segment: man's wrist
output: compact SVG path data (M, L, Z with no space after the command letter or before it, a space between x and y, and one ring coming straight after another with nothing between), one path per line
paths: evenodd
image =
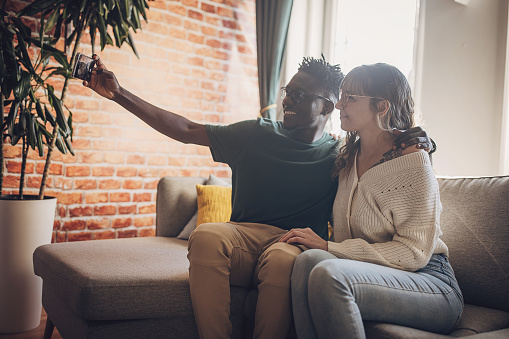
M127 91L122 87L120 85L119 88L117 92L114 92L112 97L111 100L119 104L121 104L121 101L126 98Z

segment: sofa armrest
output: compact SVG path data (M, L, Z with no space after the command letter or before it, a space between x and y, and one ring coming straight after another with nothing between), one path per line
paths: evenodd
M156 236L175 237L179 234L189 220L197 210L197 200L196 185L205 183L206 179L198 177L162 177L159 182L157 188L156 215Z

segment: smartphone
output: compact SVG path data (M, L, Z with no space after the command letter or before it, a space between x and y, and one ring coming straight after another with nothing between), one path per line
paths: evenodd
M72 76L73 78L82 79L80 80L90 81L92 72L94 68L95 64L95 60L85 55L78 52L76 56L75 62L73 67Z

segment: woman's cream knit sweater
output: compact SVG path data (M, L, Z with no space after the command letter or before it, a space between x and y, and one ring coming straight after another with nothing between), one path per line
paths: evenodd
M441 205L439 195L439 187L427 153L422 150L384 162L366 171L359 180L355 164L350 172L341 174L333 210L334 224L334 241L328 241L328 250L337 257L373 263L410 271L415 271L425 266L433 253L448 253L448 248L441 239L440 221Z

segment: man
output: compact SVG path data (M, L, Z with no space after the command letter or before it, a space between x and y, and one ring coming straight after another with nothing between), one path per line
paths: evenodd
M200 338L230 338L232 330L230 319L230 284L240 286L257 286L259 293L256 308L254 338L285 338L291 323L290 276L294 260L301 251L300 247L277 241L289 230L297 227L310 228L327 240L327 227L338 182L331 177L337 142L323 130L339 98L339 89L343 76L339 66L332 66L322 59L304 58L298 72L282 91L285 95L283 100L284 118L281 123L263 119L244 121L226 126L202 125L170 112L160 109L130 93L119 85L113 73L108 71L98 57L94 55L97 65L90 82L84 84L103 96L116 102L168 137L184 143L192 143L209 147L215 161L226 163L232 168L232 213L230 222L200 225L189 238L189 279L192 302ZM407 143L416 144L424 133L418 130L416 134L407 133Z

